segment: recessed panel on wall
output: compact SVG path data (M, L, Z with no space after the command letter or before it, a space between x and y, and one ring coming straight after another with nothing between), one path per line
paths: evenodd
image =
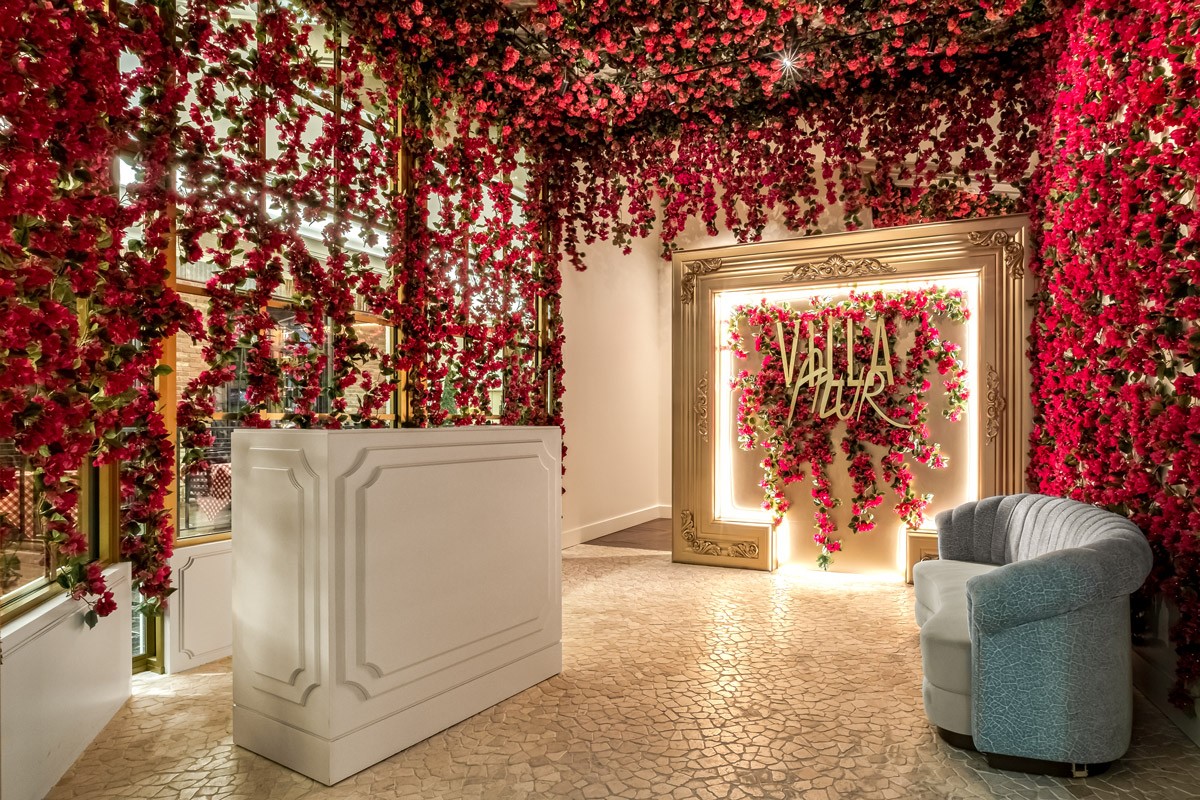
M234 616L234 659L246 679L235 687L235 704L250 692L302 706L311 690L321 682L319 640L320 630L318 527L320 523L320 481L303 449L259 447L243 463L245 468L234 480L235 533L246 532L235 539L233 606ZM253 569L252 581L245 573Z
M177 591L171 596L165 616L165 668L168 673L177 673L229 656L232 650L232 540L226 539L177 548L170 561Z
M523 639L557 641L558 631L551 625L559 572L545 550L553 461L518 445L503 443L487 447L439 448L434 456L410 449L373 449L343 478L346 501L343 559L348 570L342 599L347 620L344 679L369 697L397 689L414 700L445 689L470 660L488 653L490 658ZM520 493L512 491L513 481L530 489ZM376 530L388 530L389 536L370 536Z

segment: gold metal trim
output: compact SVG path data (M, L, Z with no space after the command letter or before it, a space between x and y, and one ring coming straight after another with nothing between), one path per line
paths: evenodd
M1008 231L1002 230L993 230L989 231L973 231L968 234L968 240L970 244L983 247L996 247L1001 249L1003 253L1003 263L1010 277L1014 279L1020 279L1024 277L1024 270L1023 263L1024 249L1019 239Z
M724 262L719 258L703 259L688 263L685 267L685 272L681 280L681 302L686 305L694 301L695 284L699 276L712 273L722 268Z
M840 255L834 254L824 261L801 264L795 267L780 279L780 283L806 282L833 278L873 276L897 273L897 269L874 258L847 259Z
M684 509L680 513L681 523L681 536L691 551L702 555L754 559L759 556L759 547L757 543L750 541L731 542L726 547L714 541L702 538L697 534L694 515L690 510Z
M6 624L28 611L51 599L65 594L65 590L54 580L40 585L31 585L25 593L15 593L9 599L8 603L0 607L0 624Z
M986 392L985 431L986 435L985 444L991 446L1000 435L1003 419L1008 406L1003 390L1003 385L999 374L993 365L988 363L986 374Z
M708 396L709 382L707 373L697 384L697 392L694 410L696 417L696 425L697 431L703 440L707 443L709 435L709 400Z
M161 613L152 617L146 617L147 653L133 658L133 673L150 672L161 674L165 673L165 661L162 657L160 643L165 642L164 626L164 617Z
M118 563L121 559L120 537L121 531L120 508L121 501L120 486L120 463L114 463L100 467L98 485L100 509L99 551L96 556L105 564Z

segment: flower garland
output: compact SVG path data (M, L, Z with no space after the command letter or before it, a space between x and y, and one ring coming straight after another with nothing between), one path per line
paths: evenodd
M788 229L810 233L863 224L871 173L912 181L916 194L946 174L988 196L994 180L1016 182L1028 171L1038 123L1044 38L1053 17L1041 2L944 0L829 8L773 0L690 3L659 0L640 5L604 0L575 7L545 0L519 10L492 3L422 2L405 5L327 0L323 7L364 38L405 85L416 87L431 114L447 119L466 118L534 151L558 173L552 235L573 267L584 268L578 245L608 238L619 244L649 233L657 219L667 256L690 220L699 218L714 236L720 216L741 242L758 239L771 218L780 217Z
M190 46L180 74L188 75L194 87L177 134L180 152L179 238L183 258L210 270L204 353L209 367L184 387L178 418L185 463L192 471L206 467L204 448L213 444L207 421L215 411L214 390L234 379L241 359L247 384L244 406L233 414L241 426L267 427L266 413L282 405L284 387L294 387L286 419L300 426L370 425L395 388L394 358L357 336L354 313L359 302L387 319L395 313L390 281L372 263L368 253L394 225L395 202L389 188L396 147L383 119L368 119L367 109L387 101L382 92L363 88L372 61L357 43L324 36L325 52L337 53L331 66L309 45L316 23L305 11L283 3L261 3L254 19L233 13L238 5L222 0L195 0L184 6L178 24ZM286 297L300 334L274 347L279 325L267 310L279 296ZM362 244L351 250L348 239L353 226ZM358 407L350 408L346 392L353 388Z
M423 75L438 98L469 97L478 112L507 118L516 129L578 137L610 138L621 126L640 125L653 115L721 122L726 116L743 117L742 109L765 103L777 107L794 105L815 89L842 98L907 74L934 80L996 53L1020 49L1024 41L1037 38L1048 15L1043 3L1026 0L941 0L827 7L776 0L719 0L703 3L656 0L636 4L618 0L602 0L584 5L542 0L520 10L493 3L428 0L407 4L330 0L327 7L379 50ZM786 64L775 55L788 53Z
M0 256L5 268L0 284L0 354L5 364L0 385L0 437L10 438L27 461L38 494L55 577L62 586L91 607L84 617L90 626L117 607L98 564L92 562L78 519L79 468L127 458L121 550L134 561L134 582L155 604L166 594L161 572L170 550L170 527L161 513L161 494L170 481L170 463L154 445L163 434L152 387L163 339L189 320L184 305L166 285L162 251L154 248L168 224L148 192L118 197L110 169L118 148L137 136L148 142L157 123L162 89L154 68L164 48L155 5L122 5L111 13L105 3L5 0L0 17L17 21L18 36L0 38L0 117L6 124L0 142ZM165 150L151 146L140 151L144 186L153 186L164 176ZM139 53L143 68L127 73L117 72L121 52ZM16 491L13 470L0 467L0 495ZM126 102L129 95L141 95L147 104L137 109ZM126 237L127 229L140 224L142 238ZM0 536L8 535L12 523L4 519Z
M183 387L178 419L185 468L203 470L216 389L236 376L240 358L249 384L239 423L262 427L288 387L296 404L288 418L299 425L377 425L403 365L409 372L418 424L482 422L494 391L501 392L500 419L509 423L561 422L561 319L557 310L557 262L542 258L544 221L549 217L544 176L532 178L521 210L511 194L518 150L465 123L451 143L432 148L416 176L421 186L435 186L431 173L458 147L455 182L471 172L490 176L488 192L444 192L445 218L425 225L394 181L400 139L383 107L399 108L400 85L371 76L377 62L357 40L326 35L327 64L309 45L319 22L301 7L263 2L252 20L226 0L193 0L178 11L152 2L105 4L5 0L4 14L35 33L3 38L3 197L12 214L0 221L0 242L9 275L1 286L5 360L0 435L13 439L37 481L61 583L93 606L89 624L116 608L97 565L85 564L87 547L76 520L78 464L121 462L121 547L150 613L160 609L168 594L173 532L165 502L175 458L155 387L163 341L182 328L203 344L209 368ZM175 223L184 261L210 267L208 312L203 320L166 285L166 252ZM401 327L404 337L395 354L361 340L354 327L358 307ZM438 392L420 396L421 381L450 360L467 368L450 392L464 413L438 414ZM433 240L465 242L453 279L422 262ZM300 335L276 349L278 325L267 309L280 294L288 295ZM118 148L128 148L137 177L118 195L110 172ZM15 472L0 471L0 494L15 492ZM440 336L420 337L420 316L432 318ZM411 123L403 133L415 143L430 130ZM121 53L137 56L134 68L118 73ZM386 241L382 266L368 254Z
M1040 164L1034 179L1037 221L1042 232L1037 272L1045 288L1038 303L1031 350L1035 418L1028 478L1036 491L1078 498L1127 515L1145 531L1157 557L1151 583L1179 606L1180 619L1169 632L1179 656L1173 703L1192 710L1200 680L1200 393L1200 259L1200 210L1195 199L1200 165L1200 103L1197 99L1200 13L1195 4L1176 0L1084 0L1065 16L1061 35L1065 45L1056 69L1057 96L1042 139Z
M1021 197L970 192L963 190L951 181L943 179L924 189L898 186L890 178L872 182L868 203L871 210L872 227L878 228L1025 213L1027 209Z
M238 422L248 426L268 425L265 412L279 406L284 383L296 388L296 406L286 418L303 426L373 425L403 372L413 425L481 423L495 412L502 422L530 424L559 420L555 404L546 397L557 358L538 338L537 308L545 307L550 326L556 314L557 266L546 261L537 218L537 185L523 196L513 185L520 168L518 147L464 113L451 122L404 92L394 64L371 54L356 40L325 38L325 50L339 54L331 67L306 46L319 21L299 7L279 2L262 4L255 20L239 18L230 0L192 0L179 20L193 51L187 71L195 75L196 92L179 135L183 152L180 233L186 259L212 265L204 356L211 367L187 385L178 417L190 469L204 469L214 390L234 378L240 358L249 384ZM393 354L360 340L353 327L356 303L400 328L403 338ZM264 310L287 282L301 337L280 354L269 345L277 324ZM384 263L372 265L364 252L347 248L350 226L358 225L368 247L385 238ZM413 193L398 192L392 180L405 141ZM264 159L261 149L271 134L289 146ZM315 251L304 229L319 228L327 257ZM266 212L245 200L264 188L272 205ZM390 114L406 121L399 133L391 129ZM346 392L353 387L359 406L348 408Z
M763 508L771 512L773 526L781 523L791 504L784 491L787 485L811 476L819 566L825 570L842 547L832 513L842 502L832 495L829 469L835 457L834 437L840 425L845 425L840 441L853 485L851 531L862 534L875 528L873 509L884 502L879 490L880 477L900 497L894 511L910 528L920 524L931 496L915 494L908 457L937 470L949 463L931 439L927 422L930 367L937 366L949 404L944 413L952 422L960 419L968 397L959 346L941 338L935 320L965 321L969 315L961 292L932 288L899 292L850 293L848 299L836 302L814 298L808 311L795 311L788 305L762 304L735 308L728 325L728 343L737 358L750 359L743 328L748 328L754 352L762 355L757 370L741 370L731 384L737 393L737 433L742 449L763 448ZM829 384L798 379L815 370L864 382L860 390L880 389L879 394L843 398L841 385L831 405ZM914 342L903 355L896 347L902 325L914 328ZM867 375L871 364L879 364L895 377L891 385ZM876 352L874 330L881 330L888 350ZM877 472L871 446L884 449Z
M411 128L405 134L413 159L414 186L407 253L400 271L407 301L399 311L407 334L399 352L399 364L408 376L415 423L424 425L479 424L494 416L503 424L562 424L557 401L562 389L550 395L555 375L561 380L561 323L558 319L558 261L548 258L541 227L547 215L541 204L545 173L537 169L522 187L517 186L521 154L513 139L505 140L465 113L452 122L431 119L432 130ZM538 315L543 307L548 315L543 323L554 349L543 352Z
M1022 77L1014 68L999 66L976 77L981 93L970 98L964 124L945 127L937 120L944 109L962 104L961 87L954 83L904 83L894 89L923 112L904 126L876 112L882 98L869 94L847 97L842 105L824 104L793 107L779 117L747 118L727 123L687 122L658 136L640 135L574 151L561 165L572 176L563 188L563 220L565 257L578 269L585 263L579 245L605 238L626 246L630 238L647 235L658 219L664 257L669 258L691 220L699 219L710 236L722 228L732 231L739 241L757 241L773 219L789 230L810 234L865 225L864 211L873 207L872 187L893 174L913 182L907 193L914 204L934 187L938 176L951 174L955 183L976 185L980 198L989 198L995 177L1015 182L1028 168L1034 140L1027 130L1007 143L988 120L1000 115L1003 125L1025 129L1036 118L1023 94ZM1003 154L992 161L955 160L951 154L969 152L979 139ZM1009 211L1003 204L983 199L979 212ZM876 142L873 151L850 143Z

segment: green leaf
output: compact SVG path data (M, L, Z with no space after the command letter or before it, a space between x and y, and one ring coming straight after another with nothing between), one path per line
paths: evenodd
M95 627L99 620L99 617L97 613L94 609L89 609L84 616L84 621L90 629Z

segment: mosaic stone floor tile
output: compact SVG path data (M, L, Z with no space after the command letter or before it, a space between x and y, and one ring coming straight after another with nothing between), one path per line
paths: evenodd
M369 798L508 800L563 798L630 800L834 800L838 798L965 800L980 798L1169 800L1200 797L1200 751L1140 696L1136 696L1134 742L1130 753L1106 775L1074 781L994 771L978 756L942 744L924 717L920 693L920 658L911 587L856 577L785 569L775 574L674 565L666 553L583 545L564 552L564 672L332 787L325 787L231 744L231 672L228 660L173 676L137 676L133 697L52 791L51 800L94 798L220 798L224 800L289 800Z

